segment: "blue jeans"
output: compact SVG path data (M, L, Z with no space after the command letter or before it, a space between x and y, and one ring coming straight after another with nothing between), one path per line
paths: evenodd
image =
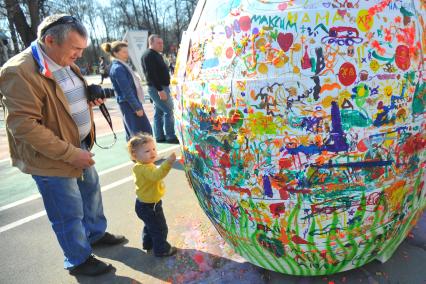
M166 101L161 100L159 96L156 88L152 86L148 86L148 93L150 97L154 103L154 131L156 140L168 140L177 139L175 133L174 126L173 103L172 99L170 95L170 90L168 86L161 86L168 96Z
M105 233L107 222L103 212L103 208L98 174L93 166L84 170L83 178L75 178L44 176L32 175L37 185L43 200L46 212L56 236L65 256L64 267L69 269L82 263L89 257L92 252L91 244L102 237Z
M131 107L128 102L120 102L119 105L121 112L123 116L123 121L126 133L126 140L129 141L131 137L135 135L140 132L148 133L152 136L152 129L146 113L142 117L138 117Z
M168 229L162 207L162 201L155 203L143 203L137 199L135 205L135 211L137 215L145 224L142 233L142 241L143 249L147 250L149 249L153 249L155 255L160 255L166 253L170 250L171 246L167 241Z

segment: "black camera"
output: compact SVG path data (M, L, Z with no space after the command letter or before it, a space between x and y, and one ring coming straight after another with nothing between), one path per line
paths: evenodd
M88 94L88 100L90 101L94 101L98 99L102 99L115 97L115 94L113 89L109 88L102 88L101 86L93 84L92 84L87 87Z

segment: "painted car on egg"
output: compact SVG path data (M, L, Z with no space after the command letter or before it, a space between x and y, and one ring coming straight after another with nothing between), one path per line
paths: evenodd
M258 1L252 0L223 1L200 1L190 25L181 42L174 79L176 125L179 130L186 174L202 208L223 238L241 255L256 265L282 273L297 275L319 275L332 274L361 266L375 259L383 262L389 259L421 215L426 205L425 168L426 147L425 116L426 96L425 69L426 35L424 30L425 6L418 1L404 0L325 0Z

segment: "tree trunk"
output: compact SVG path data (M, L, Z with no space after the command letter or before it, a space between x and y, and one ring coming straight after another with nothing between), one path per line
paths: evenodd
M31 29L34 34L37 35L37 28L40 23L40 18L39 1L30 0L26 0L30 16L31 24Z
M156 34L160 34L160 24L158 18L158 11L157 4L156 0L152 0L154 1L154 14L156 15L153 15L154 19L154 27Z
M175 14L175 21L176 19L175 26L176 37L177 43L180 39L181 29L181 25L179 11L179 5L180 1L174 0Z
M149 32L150 33L152 33L152 27L151 23L150 16L151 15L149 7L150 7L150 3L147 3L147 0L142 0L142 11L145 27Z
M126 3L124 2L120 2L120 7L122 10L126 18L127 22L127 27L131 29L132 27L133 29L133 24L131 20L130 16L127 10Z
M106 18L106 14L105 10L103 11L101 11L100 16L105 27L106 34L106 38L107 42L110 42L110 33L109 24L111 23L108 23Z
M1 66L9 59L8 54L8 50L7 45L3 44L2 40L0 40L0 66Z
M36 34L32 28L27 24L26 19L21 7L20 7L18 2L13 0L5 0L6 8L8 15L9 20L11 19L23 43L26 47L30 45L32 41L36 39ZM38 1L31 1L36 2L38 6Z
M139 19L138 6L137 8L136 4L134 0L132 0L132 4L134 11L135 18L137 27L139 30L143 28L142 27Z
M94 48L94 58L98 59L99 57L99 52L98 52L100 48L99 47L99 43L97 38L91 37L91 41Z
M191 0L187 0L186 2L187 18L188 16L187 22L187 26L191 20L192 16L194 12L195 6L195 1Z
M13 44L14 54L18 54L20 51L19 45L17 37L16 30L14 26L13 19L9 16L9 12L8 15L8 23L10 31L12 42Z
M96 29L94 21L96 16L92 15L92 11L88 13L89 18L89 22L91 26L93 32L93 36L95 37L91 37L91 41L93 45L95 48L95 54L96 58L99 58L99 52L98 52L100 48L99 43L98 36L96 32Z
M188 23L190 21L192 14L190 3L190 1L185 1L185 6L188 19Z

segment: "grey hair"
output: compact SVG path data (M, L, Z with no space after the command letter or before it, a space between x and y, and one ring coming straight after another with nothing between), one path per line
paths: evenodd
M148 41L148 42L150 46L155 42L153 41L157 38L161 38L160 39L162 38L160 36L156 34L153 34L149 36Z
M88 34L86 29L82 23L78 22L69 23L56 25L46 30L42 36L41 32L43 28L56 21L64 16L69 16L66 14L55 14L45 18L40 24L37 29L37 38L40 43L43 43L47 35L52 36L57 44L62 44L68 36L69 32L74 31L83 37L88 39Z

